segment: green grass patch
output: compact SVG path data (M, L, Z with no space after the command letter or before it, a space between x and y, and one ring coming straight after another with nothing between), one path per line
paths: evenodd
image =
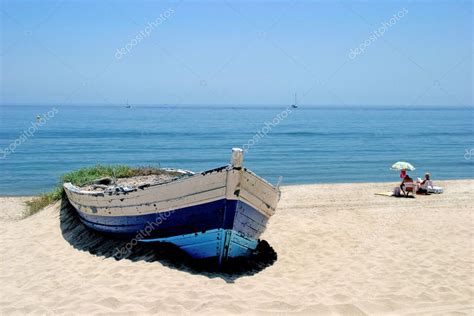
M57 201L61 200L64 193L63 187L58 185L51 191L40 195L36 197L31 200L26 202L27 208L22 216L26 217L30 216L36 213L47 206Z
M163 169L155 167L132 167L124 165L119 165L115 166L111 165L97 165L95 166L82 168L65 174L60 177L60 183L51 191L40 195L27 202L27 209L24 213L24 217L30 216L36 213L45 207L61 199L65 194L63 187L63 183L70 182L77 186L84 186L90 184L96 179L108 177L119 178L124 178L128 177L167 174L173 176L180 176L182 173L171 171L167 171Z

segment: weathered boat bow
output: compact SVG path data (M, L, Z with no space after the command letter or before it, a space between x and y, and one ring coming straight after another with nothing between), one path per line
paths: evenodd
M233 148L231 161L229 165L166 182L133 189L127 192L114 190L107 193L81 190L70 183L65 183L64 188L71 203L77 210L82 222L89 228L105 233L127 238L135 239L141 242L169 242L176 245L195 258L208 258L215 257L220 263L231 257L248 256L257 248L259 238L264 231L269 219L274 213L280 197L279 189L243 167L243 150L238 148Z

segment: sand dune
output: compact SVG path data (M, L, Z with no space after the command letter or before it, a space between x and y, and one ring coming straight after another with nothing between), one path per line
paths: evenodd
M443 195L420 196L410 199L375 196L375 192L390 190L394 184L342 184L291 186L284 187L277 214L271 219L264 237L276 251L278 258L275 262L265 262L244 268L233 274L197 270L184 261L171 249L150 252L143 248L128 259L116 260L111 256L118 243L87 231L58 203L29 218L20 219L26 198L0 197L1 247L0 286L0 314L22 313L116 313L139 314L168 313L259 313L342 314L351 315L378 314L431 315L470 315L474 314L473 225L474 180L439 182L446 189Z

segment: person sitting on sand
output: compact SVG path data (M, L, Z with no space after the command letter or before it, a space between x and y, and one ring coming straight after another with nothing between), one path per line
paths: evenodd
M425 179L420 182L419 183L419 189L417 190L417 194L428 194L428 187L432 187L432 182L430 178L430 173L425 173L424 178Z
M406 175L403 179L400 185L400 188L405 196L407 196L408 192L408 187L413 189L413 184L414 182L412 178L407 174ZM411 184L412 185L407 185L407 184ZM407 192L404 190L407 189Z

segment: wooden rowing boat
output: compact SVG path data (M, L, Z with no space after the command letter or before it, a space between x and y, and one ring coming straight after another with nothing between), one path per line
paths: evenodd
M183 172L183 176L160 183L123 187L112 187L107 190L87 190L77 187L70 183L65 183L64 188L70 202L76 210L81 220L88 228L104 233L124 238L130 238L131 243L144 242L169 242L176 245L195 258L216 258L220 264L231 257L248 256L254 251L270 217L274 214L280 197L279 189L243 167L243 150L234 147L230 164L225 166L195 174Z

